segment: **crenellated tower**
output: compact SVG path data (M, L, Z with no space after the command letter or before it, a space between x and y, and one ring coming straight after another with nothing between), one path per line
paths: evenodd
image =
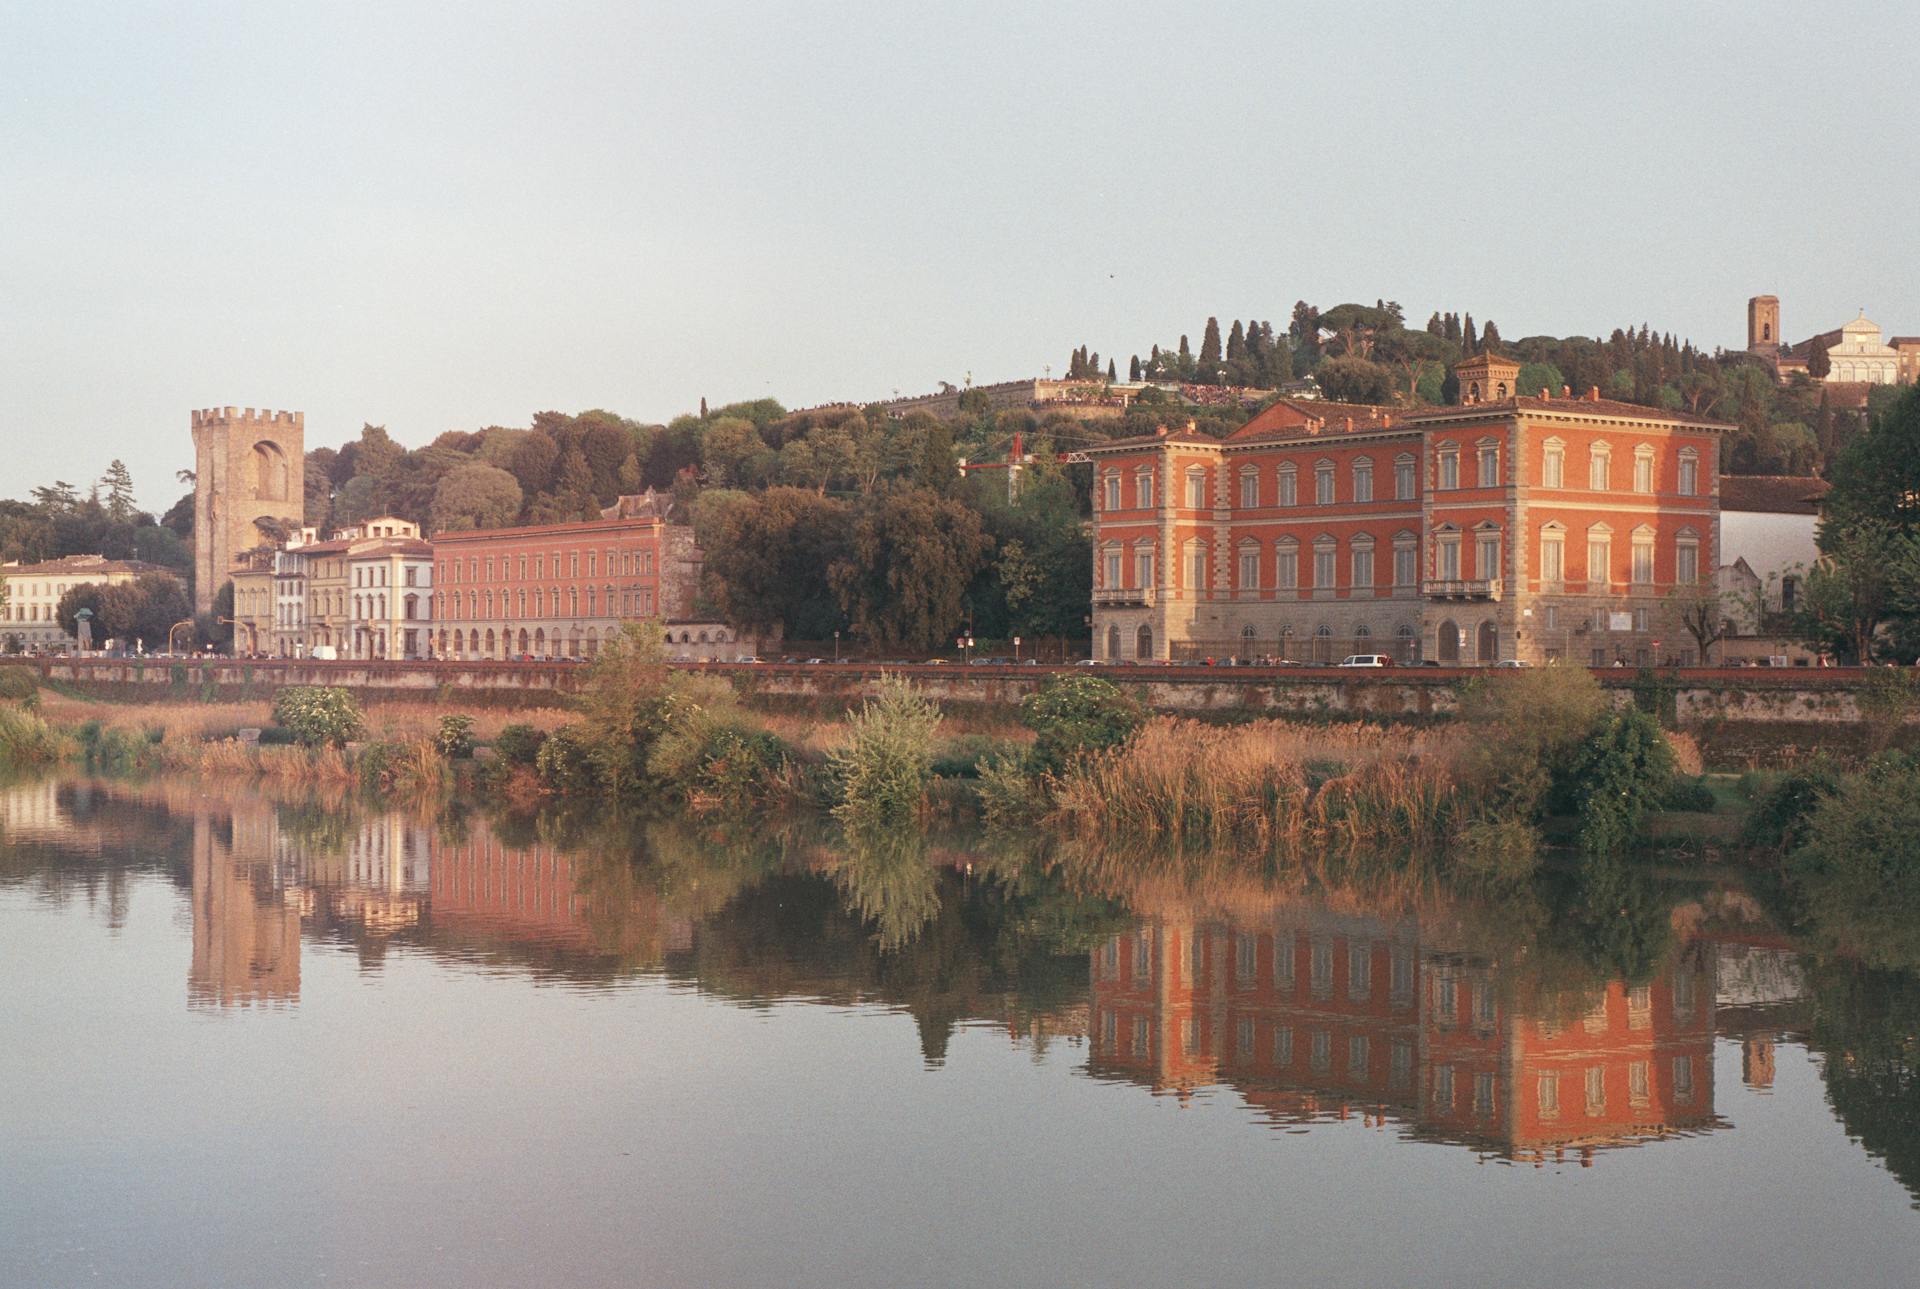
M243 552L272 540L262 521L271 527L288 522L297 529L304 521L304 413L237 408L229 406L192 411L191 420L196 458L194 605L197 611L209 611L219 587L229 579L236 558Z

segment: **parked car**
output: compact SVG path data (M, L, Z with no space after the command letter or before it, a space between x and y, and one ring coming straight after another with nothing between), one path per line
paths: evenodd
M1337 665L1343 668L1386 668L1395 665L1390 656L1375 654L1355 654L1347 657Z
M1492 665L1495 669L1519 669L1531 667L1532 663L1518 659L1504 659L1495 661Z

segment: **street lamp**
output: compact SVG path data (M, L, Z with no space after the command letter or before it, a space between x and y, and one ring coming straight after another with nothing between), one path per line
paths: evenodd
M841 631L837 629L833 632L834 642L834 659L837 664L840 660L840 645Z
M1017 635L1012 638L1012 643L1014 650L1015 660L1016 664L1020 661L1021 637Z

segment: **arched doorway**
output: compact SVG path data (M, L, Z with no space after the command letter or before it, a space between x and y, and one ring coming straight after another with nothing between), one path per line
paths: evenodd
M1490 663L1498 660L1498 629L1492 621L1483 621L1478 628L1476 652L1478 661L1482 663Z
M1147 660L1153 658L1153 634L1149 625L1143 623L1136 631L1136 659Z
M1117 625L1110 625L1107 634L1107 639L1105 655L1107 661L1116 661L1121 657L1122 639L1120 630Z
M1439 624L1436 634L1436 658L1443 664L1458 663L1460 659L1460 632L1454 620L1446 619Z
M547 643L546 634L543 627L535 629L533 637L533 653L540 658L545 658L547 654Z

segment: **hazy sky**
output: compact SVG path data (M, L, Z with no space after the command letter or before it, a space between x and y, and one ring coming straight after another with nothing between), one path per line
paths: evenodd
M1643 319L1706 345L1742 345L1746 296L1778 293L1791 338L1841 323L1862 307L1892 333L1920 333L1920 259L1911 246L1920 186L1919 4L1398 5L702 4L0 3L0 496L58 477L82 482L124 457L148 506L169 505L190 458L189 409L226 403L305 410L309 446L342 442L371 420L412 446L448 429L525 423L535 410L597 407L662 421L699 403L771 395L793 406L1034 374L1084 342L1120 361L1217 316L1285 319L1295 300L1398 299L1415 321L1440 308L1496 319L1504 335L1592 333Z

